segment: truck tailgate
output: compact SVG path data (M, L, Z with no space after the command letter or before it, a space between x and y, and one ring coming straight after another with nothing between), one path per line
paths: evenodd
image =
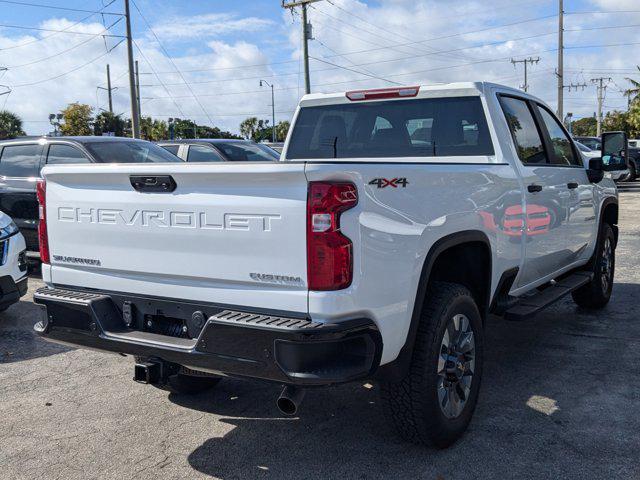
M239 163L59 166L45 168L47 225L51 259L51 281L55 284L189 300L302 312L307 312L305 227L307 186L303 164ZM176 185L174 192L135 191L131 176L155 177L171 176Z

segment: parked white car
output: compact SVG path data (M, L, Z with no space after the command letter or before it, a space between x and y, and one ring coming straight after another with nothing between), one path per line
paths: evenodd
M4 311L10 306L18 301L27 292L27 272L26 243L24 238L15 224L9 216L0 211L0 311Z
M585 164L568 132L546 104L532 95L500 85L472 82L445 85L364 90L303 96L279 162L239 162L45 166L38 190L41 203L41 251L43 279L47 286L37 291L33 299L47 308L34 329L48 339L136 357L135 380L184 392L211 388L225 375L269 380L285 386L277 403L283 412L294 415L306 388L373 378L380 382L383 405L400 434L410 441L444 447L455 441L466 429L476 405L483 368L485 319L491 313L513 320L525 319L570 293L581 308L603 308L611 297L618 230L617 187L603 172L618 163L626 136L621 132L602 135L602 149L610 164L594 157ZM560 357L556 368L566 368Z

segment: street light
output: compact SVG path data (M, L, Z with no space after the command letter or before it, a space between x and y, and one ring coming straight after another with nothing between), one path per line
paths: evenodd
M273 84L269 84L268 82L264 80L260 80L259 84L262 88L263 84L271 88L272 105L272 142L275 143L276 141L276 134L275 113L274 90L274 86Z

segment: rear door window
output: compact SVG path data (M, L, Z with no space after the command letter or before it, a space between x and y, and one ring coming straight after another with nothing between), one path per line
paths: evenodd
M545 108L538 104L538 110L548 134L552 149L550 161L553 165L576 166L582 166L572 146L572 142L556 118Z
M475 96L442 98L388 101L344 104L301 108L296 120L287 153L288 159L337 158L416 157L471 156L485 156L495 154L480 97Z
M526 101L511 97L501 96L500 102L515 144L519 159L525 164L546 164L548 163L543 141L534 119L532 111Z
M49 147L46 163L49 165L64 164L91 163L88 157L80 150L74 146L63 144L51 144Z
M211 147L204 145L189 145L189 148L187 158L187 162L218 162L223 161L223 158Z
M38 173L42 148L41 144L28 144L26 145L15 145L5 146L2 150L0 158L0 175L8 177L37 177Z

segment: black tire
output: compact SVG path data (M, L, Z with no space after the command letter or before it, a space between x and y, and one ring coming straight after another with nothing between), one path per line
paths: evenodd
M172 393L192 395L204 392L213 388L218 384L221 379L220 377L206 376L193 376L182 374L176 374L168 377L166 384L159 384L153 386Z
M455 442L466 430L474 412L478 397L482 374L483 354L483 333L482 320L477 305L468 289L458 284L439 282L435 282L428 290L416 336L411 365L405 377L397 382L384 382L381 386L381 394L384 411L399 435L410 442L440 448L444 448ZM468 371L473 370L466 398L460 412L454 416L445 413L445 400L439 398L439 392L444 395L452 388L441 372L447 370L442 365L455 365L441 359L441 352L445 351L444 341L445 333L449 336L455 318L461 319L460 315L467 317L470 330L473 334L474 344L473 356L475 363ZM469 377L468 373L464 373L461 378ZM457 343L451 340L450 345Z
M629 165L629 175L626 180L628 182L632 182L636 180L637 176L637 170L635 164L636 163L630 162Z
M595 277L587 284L572 292L573 299L578 306L590 309L599 309L604 307L610 300L613 284L615 265L615 237L611 225L604 223L600 226L600 230L594 258L589 267Z

